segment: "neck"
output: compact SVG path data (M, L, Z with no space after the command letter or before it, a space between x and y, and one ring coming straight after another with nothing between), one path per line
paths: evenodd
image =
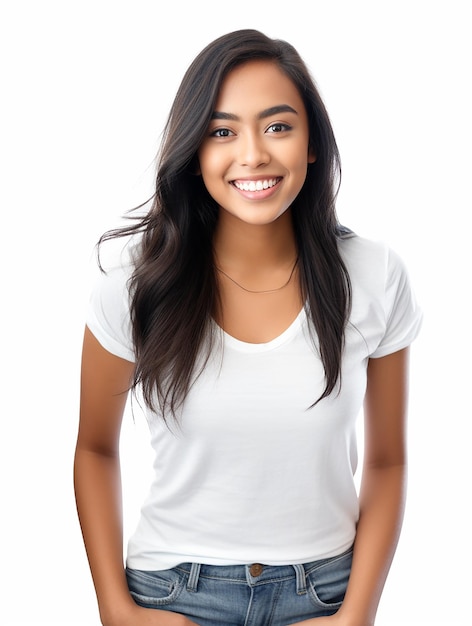
M214 236L214 250L217 263L222 269L243 271L247 268L263 270L292 264L297 256L297 250L290 212L286 212L271 224L255 225L245 223L225 213L220 216Z

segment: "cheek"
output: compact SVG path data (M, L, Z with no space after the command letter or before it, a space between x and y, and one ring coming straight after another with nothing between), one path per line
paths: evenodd
M310 157L308 143L300 138L300 140L290 145L285 144L280 146L280 151L278 151L277 156L278 160L284 164L287 169L294 172L298 172L306 170Z
M289 168L297 178L305 178L307 171L308 167L309 159L307 151L304 147L300 147L295 153L295 151L290 155L290 159L287 162Z
M222 165L223 161L221 153L217 153L216 151L206 148L204 148L199 151L198 156L200 167L201 173L205 176L212 176L222 171Z

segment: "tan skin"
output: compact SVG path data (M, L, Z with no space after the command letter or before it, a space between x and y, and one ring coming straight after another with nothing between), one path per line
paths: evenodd
M82 362L80 423L75 458L74 475L77 505L83 534L98 601L103 626L157 626L161 624L172 626L189 626L194 623L180 615L167 612L144 609L135 604L129 593L125 576L123 557L123 540L119 448L119 441L122 418L127 396L126 392L133 374L133 364L117 357L104 350L87 327L84 336Z
M216 110L237 114L237 120L213 120L211 133L199 150L201 172L207 186L221 207L214 245L216 264L245 288L257 291L280 287L287 281L297 255L289 205L303 181L303 168L316 159L308 150L308 133L303 105L293 85L271 63L252 62L233 71L224 82ZM107 352L86 327L83 343L80 422L75 459L75 485L78 510L103 626L191 626L194 622L176 613L138 607L129 594L124 571L119 446L120 429L129 385L133 375L133 364ZM406 475L405 430L408 375L408 348L385 357L370 360L364 410L365 428L365 449L360 498L360 511L351 576L343 605L335 615L298 622L298 626L373 626L379 601L398 539L403 515ZM281 334L297 316L303 304L296 270L285 288L266 294L245 292L223 274L219 274L222 306L216 320L227 332L240 340L255 343L266 342ZM266 178L281 180L277 190L261 203L236 190L230 181ZM297 112L260 119L260 113L282 102ZM291 125L287 132L282 124Z

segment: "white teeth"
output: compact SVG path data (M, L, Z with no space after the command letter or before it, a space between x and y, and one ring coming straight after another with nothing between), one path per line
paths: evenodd
M262 180L254 181L247 181L243 182L235 181L234 184L238 189L245 191L250 191L252 192L270 188L274 186L277 182L279 180L275 178L273 179Z

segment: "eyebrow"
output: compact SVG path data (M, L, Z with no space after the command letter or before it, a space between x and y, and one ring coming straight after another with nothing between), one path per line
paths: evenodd
M257 115L257 119L261 120L274 115L281 113L285 113L289 112L298 115L297 111L290 106L286 104L276 105L277 106L270 107L262 111ZM214 111L211 119L240 121L240 119L237 115L230 113L223 112L219 111Z

